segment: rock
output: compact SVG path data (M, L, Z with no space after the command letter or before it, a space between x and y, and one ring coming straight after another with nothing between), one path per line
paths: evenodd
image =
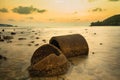
M1 35L0 34L0 39L2 39Z
M22 35L24 32L21 32Z
M4 56L0 55L0 59L4 58L2 57Z
M45 39L41 40L45 43L46 43L46 40Z
M7 43L12 43L12 41L8 40Z
M36 39L39 39L39 37L36 37Z
M4 42L4 39L0 39L0 42Z
M78 56L83 55L88 55L89 51L89 47L87 41L86 40L82 35L78 34L70 34L70 35L56 36L52 37L49 41L49 43L55 46L61 50L67 58Z
M0 56L0 61L2 59L7 60L7 58L1 55Z
M15 32L11 32L11 35L15 35L16 33Z
M32 46L32 44L28 44L28 46Z
M31 59L31 65L28 69L30 74L30 76L43 76L41 77L46 76L55 76L66 73L68 70L70 66L70 64L66 58L59 49L54 46L49 44L46 44L42 46L37 49L34 53Z
M35 46L39 46L39 44L35 44Z
M26 40L26 38L18 38L18 40Z
M92 54L95 54L95 52L92 52Z
M13 36L3 36L3 39L8 40L13 39Z
M3 32L6 30L2 29Z
M93 34L96 35L96 33Z
M103 43L100 43L100 45L103 45Z
M29 43L34 43L36 41L32 41Z
M36 31L31 31L34 32Z

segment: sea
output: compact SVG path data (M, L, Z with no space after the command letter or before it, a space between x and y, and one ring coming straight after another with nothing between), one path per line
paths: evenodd
M60 27L62 26L57 27L57 26L52 27L48 26L41 26L43 27L38 26L34 27L28 27L0 27L0 37L2 40L3 36L9 36L13 37L11 39L7 39L3 41L0 41L0 55L4 56L4 58L2 59L0 59L0 80L120 80L120 26L96 26L92 27L88 26L68 26ZM86 40L89 46L89 54L86 56L79 56L68 59L72 62L72 65L67 73L63 75L60 75L52 77L32 77L29 75L28 68L30 66L31 62L30 63L31 58L34 53L36 49L45 44L49 44L49 40L54 36L64 35L68 35L71 34L81 34ZM11 34L11 32L13 32L16 34Z

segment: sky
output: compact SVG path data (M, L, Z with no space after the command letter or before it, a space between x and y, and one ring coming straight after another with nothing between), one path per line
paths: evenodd
M88 25L92 22L97 21L101 21L111 16L118 14L120 14L120 0L1 0L0 3L0 23L6 23L18 25L34 25L32 26L48 23L59 23L63 24L68 23L71 25L73 24L78 25Z

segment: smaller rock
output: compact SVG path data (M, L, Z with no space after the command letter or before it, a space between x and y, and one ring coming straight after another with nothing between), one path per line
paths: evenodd
M26 38L18 38L18 40L26 40Z
M15 35L16 33L15 32L11 32L11 35Z
M32 44L28 44L28 46L32 46Z
M46 43L46 40L45 39L41 40L45 43Z
M34 32L36 31L31 31Z
M96 35L96 33L93 34Z
M103 43L100 43L100 45L103 45Z
M11 43L13 42L8 40L7 43Z
M21 32L22 35L24 32Z
M32 41L29 43L34 43L36 41Z
M4 56L0 55L0 59L4 58L2 57Z
M0 39L0 42L4 42L4 39Z
M35 46L39 46L39 44L35 44Z
M92 54L95 54L95 52L92 52Z
M8 40L13 39L13 36L3 36L3 39Z
M3 32L6 30L2 29Z
M36 39L39 39L39 37L36 37Z
M5 60L7 60L7 58L5 57L2 58Z
M0 61L2 59L7 60L7 58L1 55L0 56Z

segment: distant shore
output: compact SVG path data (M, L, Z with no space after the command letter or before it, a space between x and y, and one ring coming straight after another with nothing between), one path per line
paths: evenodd
M0 24L0 27L19 27L17 25L5 24Z
M116 15L115 15L108 18L102 21L93 22L89 25L92 26L120 26L120 14Z

